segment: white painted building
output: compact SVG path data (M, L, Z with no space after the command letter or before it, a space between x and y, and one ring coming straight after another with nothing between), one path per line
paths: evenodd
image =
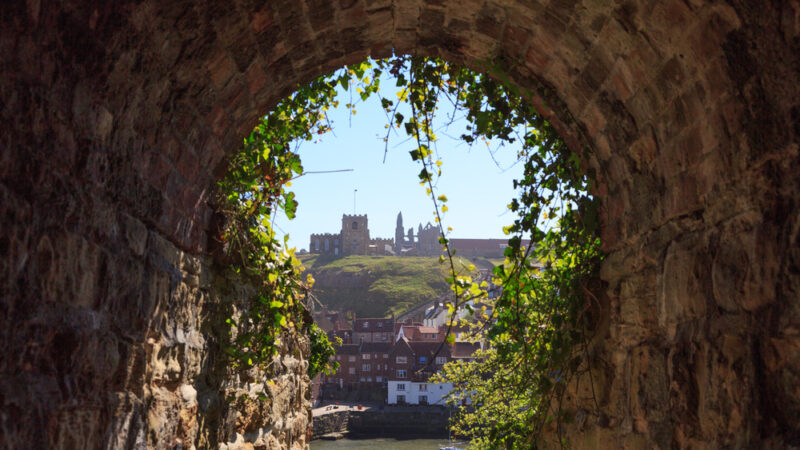
M453 388L452 383L438 383L414 382L407 380L390 380L388 383L388 404L411 404L416 405L420 404L437 405L445 406L446 402L446 397Z
M445 323L449 317L448 313L446 308L439 306L438 307L438 303L426 309L423 321L424 326L428 327L437 328Z

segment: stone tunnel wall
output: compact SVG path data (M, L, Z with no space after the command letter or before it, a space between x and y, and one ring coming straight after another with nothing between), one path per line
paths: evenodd
M72 210L81 208L67 188L52 207L37 211L3 186L0 204L0 217L4 217L4 248L11 258L2 262L3 275L16 274L16 285L4 285L3 297L16 301L3 303L3 376L0 385L0 448L126 449L163 448L247 448L247 442L261 448L304 447L310 419L310 386L306 370L307 340L287 341L267 374L232 370L222 345L229 331L225 321L253 291L241 280L227 276L207 258L186 253L132 217L105 208L103 213ZM51 225L49 211L65 214L73 227L66 231ZM9 226L14 215L24 215L18 226ZM33 242L35 251L27 254L24 244ZM100 209L102 201L94 198L93 206Z
M207 198L230 153L265 110L298 83L367 55L388 56L392 50L442 56L480 70L489 59L503 66L513 83L531 91L531 99L599 178L595 192L602 202L602 239L608 255L597 281L598 326L592 349L592 397L585 381L575 382L563 406L579 418L567 433L575 445L682 446L777 446L800 443L800 305L800 207L798 144L800 137L800 6L797 1L612 0L468 1L361 0L237 1L43 2L11 0L0 9L0 327L0 441L9 446L83 447L167 445L185 438L199 445L232 440L237 406L213 414L200 411L207 392L221 402L227 385L212 332L226 280L205 258L211 210ZM302 402L275 408L302 417Z

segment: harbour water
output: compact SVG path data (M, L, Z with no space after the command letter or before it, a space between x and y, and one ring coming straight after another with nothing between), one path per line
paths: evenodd
M311 442L310 446L311 450L368 449L393 450L437 450L441 447L449 445L446 439L414 439L402 440L387 438L373 438L371 439L351 439L329 440L316 440ZM466 447L462 445L458 447Z

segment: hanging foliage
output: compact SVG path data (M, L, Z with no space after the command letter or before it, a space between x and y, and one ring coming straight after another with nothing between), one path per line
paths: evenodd
M398 129L414 140L410 157L421 165L418 180L432 200L443 252L439 262L449 265L452 298L448 305L451 315L447 343L454 342L456 327L471 339L487 343L473 363L449 363L437 379L456 383L450 401L458 406L467 398L473 407L463 408L452 424L454 431L481 447L529 448L536 445L536 439L546 423L560 419L554 403L584 358L586 282L593 274L601 257L596 230L596 202L587 194L592 179L580 168L578 156L568 150L549 124L523 99L529 95L499 81L507 79L500 65L487 65L488 76L432 58L405 56L382 60L368 60L322 77L280 102L257 126L234 157L227 176L220 184L220 209L228 220L221 236L229 255L236 255L234 269L260 280L262 289L241 317L229 319L236 336L229 352L237 365L268 365L283 336L301 332L312 337L309 375L336 370L332 345L306 314L303 301L313 280L302 280L299 261L276 238L271 223L278 209L293 219L298 202L286 188L304 172L294 145L330 131L327 111L338 106L337 85L352 94L344 106L355 115L357 104L375 98L386 113L386 143ZM494 269L492 283L478 283L466 272L458 273L444 220L448 198L436 190L436 179L442 175L443 162L436 154L436 128L444 107L453 109L449 121L462 114L469 126L460 139L469 144L499 140L513 147L524 166L523 177L514 183L520 194L507 205L517 217L504 231L509 237L504 263ZM387 71L395 81L393 96L384 96L379 86ZM499 289L501 296L490 299L486 290ZM456 321L457 313L468 310L467 318Z

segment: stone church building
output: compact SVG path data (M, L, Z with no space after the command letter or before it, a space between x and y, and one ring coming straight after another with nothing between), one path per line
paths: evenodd
M309 244L309 253L333 255L387 255L410 256L438 256L442 254L442 246L439 242L439 228L428 222L424 227L420 222L415 236L414 227L404 230L402 212L398 212L395 239L370 238L367 215L351 215L343 214L340 233L321 233L311 234ZM464 256L495 258L501 258L507 243L506 239L455 239L450 239L451 246Z
M308 252L318 254L345 255L382 255L393 254L394 243L392 239L384 239L380 238L370 239L367 215L351 215L343 214L340 233L311 234Z

